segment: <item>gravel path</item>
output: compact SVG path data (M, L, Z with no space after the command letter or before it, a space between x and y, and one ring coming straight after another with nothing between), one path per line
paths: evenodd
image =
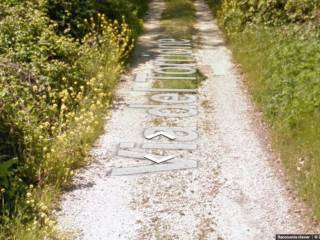
M140 82L134 81L135 73L152 71L156 55L157 41L160 37L159 21L164 5L161 0L154 0L151 4L150 12L145 28L145 34L141 36L135 55L134 68L122 81L117 92L117 100L112 115L106 124L106 131L97 142L92 152L92 164L78 174L75 180L74 189L64 194L59 215L59 225L65 230L75 233L78 239L85 240L154 240L191 240L220 239L229 240L274 239L275 233L298 233L312 231L304 227L304 221L296 203L290 197L284 184L273 167L274 156L269 152L265 139L261 137L256 114L243 86L241 78L231 59L231 53L225 46L219 30L203 0L196 1L198 22L197 27L202 44L194 47L194 53L200 68L208 77L196 95L198 115L187 118L156 118L143 108L133 108L128 105L133 103L150 104L149 96L155 93L135 91L131 88L151 88L152 81ZM113 176L112 171L119 168L146 165L148 161L119 157L119 143L133 142L138 143L150 143L142 134L145 128L159 125L169 127L192 127L197 130L198 138L191 143L198 145L196 150L183 150L159 151L178 156L182 159L191 159L198 162L198 167L184 170L122 176Z

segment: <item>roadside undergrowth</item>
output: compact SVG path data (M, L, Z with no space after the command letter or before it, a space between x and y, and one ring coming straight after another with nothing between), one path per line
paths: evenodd
M181 39L187 39L192 41L194 36L196 35L195 25L196 21L196 11L194 5L194 0L177 0L173 1L167 0L165 2L165 9L162 15L161 23L161 27L163 31L163 35L170 38ZM200 86L202 81L207 78L197 68L197 72L193 75L196 77L196 80L161 80L155 81L154 86L155 88L182 89L195 89ZM178 61L174 64L184 63Z
M41 239L47 236L58 240L54 229L55 221L51 216L52 204L59 196L60 188L68 186L76 168L86 165L86 157L92 144L103 129L104 117L111 101L113 91L123 67L122 61L123 55L127 50L127 33L126 26L121 26L122 30L118 32L119 25L105 22L101 34L102 39L95 39L95 35L88 35L85 39L91 46L96 43L98 47L80 48L77 66L86 65L85 72L81 72L80 67L74 74L82 74L83 79L75 77L72 81L66 72L62 79L61 85L57 89L49 83L26 83L22 85L21 80L3 70L1 81L2 96L1 123L11 125L8 133L6 128L1 128L1 134L5 134L9 137L2 144L8 149L16 147L21 149L15 149L16 156L3 155L2 158L11 157L1 167L0 172L2 181L1 196L1 225L0 239ZM66 83L71 80L72 84Z
M114 1L107 6L96 6L96 1L76 2L68 3L52 0L36 1L4 0L0 5L1 12L0 17L0 239L8 240L65 239L56 232L54 214L55 204L64 188L69 186L76 170L89 162L87 157L93 143L103 130L104 121L112 100L113 92L124 67L124 63L134 45L135 38L142 29L142 18L143 12L139 12L137 6L144 6L140 10L145 11L147 2L143 0L124 0ZM71 16L74 12L81 11L83 15ZM114 17L109 19L106 15Z
M285 7L280 9L279 5L273 5L263 1L260 6L250 5L250 1L243 1L247 5L235 5L241 1L234 0L234 6L222 0L218 1L207 0L226 35L229 44L233 51L236 60L241 66L246 76L247 84L257 106L264 114L266 121L270 124L274 149L281 153L281 158L289 176L296 187L302 199L306 201L312 208L316 218L320 219L320 94L320 70L319 66L320 58L320 49L319 42L320 32L318 14L320 9L318 1L306 0L301 7L302 1L288 1ZM270 8L269 11L263 11L264 8ZM278 13L268 15L269 12Z

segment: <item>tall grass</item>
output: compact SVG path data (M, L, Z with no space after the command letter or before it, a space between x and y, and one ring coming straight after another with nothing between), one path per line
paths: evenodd
M313 208L315 217L320 218L320 163L320 70L319 65L320 61L319 30L315 21L308 21L304 23L291 23L285 22L281 24L273 25L245 23L241 30L236 30L235 26L229 26L224 22L227 9L221 10L220 6L209 0L221 26L225 31L228 42L233 51L236 60L241 66L246 76L248 86L257 105L264 114L266 121L270 123L274 149L278 151L289 176L299 192L302 199L306 201ZM228 19L229 23L235 23L238 19Z

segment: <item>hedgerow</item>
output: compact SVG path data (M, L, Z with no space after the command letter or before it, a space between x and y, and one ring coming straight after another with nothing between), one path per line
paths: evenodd
M75 0L71 1L59 0L47 0L45 6L48 16L58 24L58 31L61 33L70 33L74 37L80 38L88 31L87 27L86 20L96 16L99 13L105 15L109 19L115 19L121 23L124 16L135 37L142 29L142 19L147 9L147 0L104 0L100 1L86 0Z
M113 90L122 71L124 62L133 45L133 41L142 27L142 10L146 8L146 0L116 1L109 5L107 1L99 1L99 7L96 1L6 0L0 3L0 239L31 239L54 238L58 235L50 235L54 230L54 222L50 215L53 200L57 197L61 188L68 185L75 169L86 164L85 158L92 144L102 129L104 117L112 97ZM83 9L91 5L91 9Z
M214 9L218 16L226 31L237 31L241 30L249 24L259 24L267 26L277 26L290 23L300 23L315 19L319 13L318 8L320 4L318 0L298 0L300 1L292 0L221 0L215 1L209 0L210 4L216 4Z
M266 119L270 124L273 140L273 145L281 154L283 162L286 167L302 198L308 202L313 209L316 217L320 218L320 159L320 80L319 76L320 48L319 44L320 34L319 22L320 2L315 0L304 0L298 1L284 0L260 1L238 0L222 0L218 2L207 0L213 8L214 12L226 34L229 43L237 60L246 74L249 88L257 105L263 112Z

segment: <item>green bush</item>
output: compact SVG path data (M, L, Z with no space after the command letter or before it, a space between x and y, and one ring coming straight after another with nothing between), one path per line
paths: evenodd
M49 17L58 23L58 29L60 33L70 32L72 36L79 38L84 36L87 32L87 26L84 22L88 19L96 17L98 13L106 15L110 19L115 19L121 22L125 16L125 20L134 33L134 38L142 29L142 18L147 9L147 0L99 0L101 1L93 0L75 0L71 1L63 0L47 0L46 7Z
M209 0L210 5L214 5L215 11L220 19L220 21L226 29L226 31L241 30L248 24L262 24L264 25L273 26L296 22L304 22L315 18L318 14L319 0L270 0L219 0L217 1Z
M40 239L48 236L52 231L53 222L50 218L50 206L60 188L67 185L73 174L73 170L85 164L85 158L92 144L102 129L104 116L111 100L113 91L123 67L123 63L133 46L132 40L142 25L142 9L145 9L146 1L132 1L126 5L117 1L110 5L103 2L89 1L6 0L0 4L0 176L0 239ZM66 9L70 7L75 16L70 15ZM144 8L132 4L142 2ZM57 14L58 18L54 19L53 13ZM101 12L98 3L104 8ZM126 24L126 19L130 21L130 25Z

